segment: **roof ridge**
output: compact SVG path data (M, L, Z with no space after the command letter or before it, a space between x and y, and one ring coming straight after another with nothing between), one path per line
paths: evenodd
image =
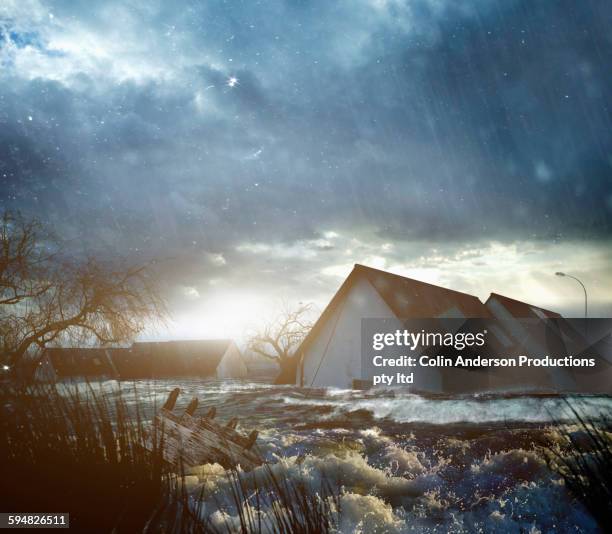
M208 338L206 339L180 339L164 340L134 341L133 345L134 344L143 343L173 343L194 342L201 342L199 343L206 342L232 342L235 340L231 338Z
M473 298L477 300L482 303L478 297L469 293L464 292L431 283L401 275L380 269L375 268L365 265L356 263L354 265L354 269L360 269L377 272L385 275L394 277L399 278L406 281L415 282L422 285L446 291Z
M523 301L495 292L491 292L487 300L493 296L498 297L512 301L521 304L547 312L556 315L562 315L552 310Z

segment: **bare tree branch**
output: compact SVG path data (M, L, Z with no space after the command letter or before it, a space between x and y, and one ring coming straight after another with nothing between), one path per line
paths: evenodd
M313 305L300 303L297 308L292 309L286 304L282 304L280 312L276 319L265 325L251 336L248 346L252 351L270 360L277 361L281 369L282 382L291 380L290 375L295 372L295 351L308 333L312 325L308 317L312 311Z
M84 261L61 259L57 245L45 232L39 222L27 220L5 212L0 221L0 351L3 360L14 364L23 358L32 347L43 347L48 343L60 339L65 342L78 343L93 341L104 345L127 342L152 323L164 320L167 314L164 302L160 296L150 266L112 266L91 258Z

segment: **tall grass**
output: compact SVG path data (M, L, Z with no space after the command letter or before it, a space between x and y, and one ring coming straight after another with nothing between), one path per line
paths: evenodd
M233 517L229 518L224 506L217 500L221 521L215 523L215 532L228 534L236 532L243 534L265 532L284 534L298 534L338 532L337 528L340 509L340 494L337 490L338 485L332 485L324 476L319 490L315 492L305 481L291 479L284 473L278 474L266 463L260 476L249 477L235 471L229 474L229 498L232 504Z
M550 468L564 480L566 486L591 514L603 531L609 531L612 508L612 416L603 413L596 417L586 417L576 405L568 401L567 405L575 420L575 425L571 426L558 424L556 430L556 439L550 441L544 448L545 457Z
M339 507L339 493L326 483L316 492L306 484L294 481L264 465L256 477L234 470L227 471L228 493L203 504L204 493L188 492L183 471L166 464L163 459L163 433L147 424L138 401L131 410L120 394L112 398L88 388L86 392L70 387L60 392L56 386L5 386L0 387L0 499L3 511L69 512L71 528L82 532L249 533L324 533L333 530ZM152 451L145 448L148 432Z
M145 428L139 412L128 414L126 404L120 396L113 401L91 390L85 394L76 389L68 389L61 394L54 386L32 386L28 387L4 387L2 391L2 415L0 433L0 453L4 476L0 477L0 500L5 511L24 511L31 510L55 512L70 511L72 528L104 532L113 530L138 532L147 524L153 510L162 506L170 493L161 452L161 440L153 438L154 448L152 453L145 449Z

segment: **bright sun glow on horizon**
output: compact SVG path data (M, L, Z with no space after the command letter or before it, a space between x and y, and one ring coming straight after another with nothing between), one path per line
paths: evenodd
M243 344L251 331L259 327L272 317L277 303L268 296L238 291L229 291L208 296L204 296L187 311L176 313L167 327L156 332L150 332L144 335L141 339L195 339L228 338L234 339L238 344Z
M291 257L300 252L312 268L299 284L287 284L232 287L222 276L216 275L215 284L201 282L196 286L177 286L178 299L171 306L171 320L166 327L151 329L140 336L139 340L160 340L232 338L242 347L252 332L276 317L282 302L292 306L300 302L313 302L317 311L311 319L316 319L357 263L476 296L484 303L493 292L558 312L567 317L582 316L583 296L580 286L553 275L560 270L573 273L584 281L589 290L589 316L609 316L610 310L607 298L611 290L607 254L598 247L582 243L550 244L537 241L506 244L491 242L453 247L423 246L397 243L392 251L382 250L379 242L363 243L347 257L343 252L348 246L337 233L322 251L318 242L300 242L299 246L289 245ZM275 243L241 249L242 261L254 255L265 255L268 259L287 262L287 250ZM329 263L313 266L314 260L324 254ZM243 283L250 279L244 273Z

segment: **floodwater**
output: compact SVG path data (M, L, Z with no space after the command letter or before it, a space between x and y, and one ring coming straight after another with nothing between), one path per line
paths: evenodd
M183 390L175 409L179 413L194 395L201 401L197 413L203 413L214 405L221 422L237 416L244 431L259 430L258 447L267 459L280 465L289 475L320 489L322 479L335 481L342 486L340 528L344 532L597 532L597 526L580 504L573 500L561 481L549 471L536 447L556 434L551 422L570 419L567 406L561 399L549 397L464 397L436 399L384 391L373 393L345 390L308 390L262 383L189 380L165 380L122 383L106 382L101 386L113 396L119 391L129 404L139 402L149 416L163 403L168 393L177 385ZM225 483L221 468L208 466L195 470L189 481L194 491L206 484L209 491L222 491ZM612 397L582 397L577 403L586 415L612 414Z

